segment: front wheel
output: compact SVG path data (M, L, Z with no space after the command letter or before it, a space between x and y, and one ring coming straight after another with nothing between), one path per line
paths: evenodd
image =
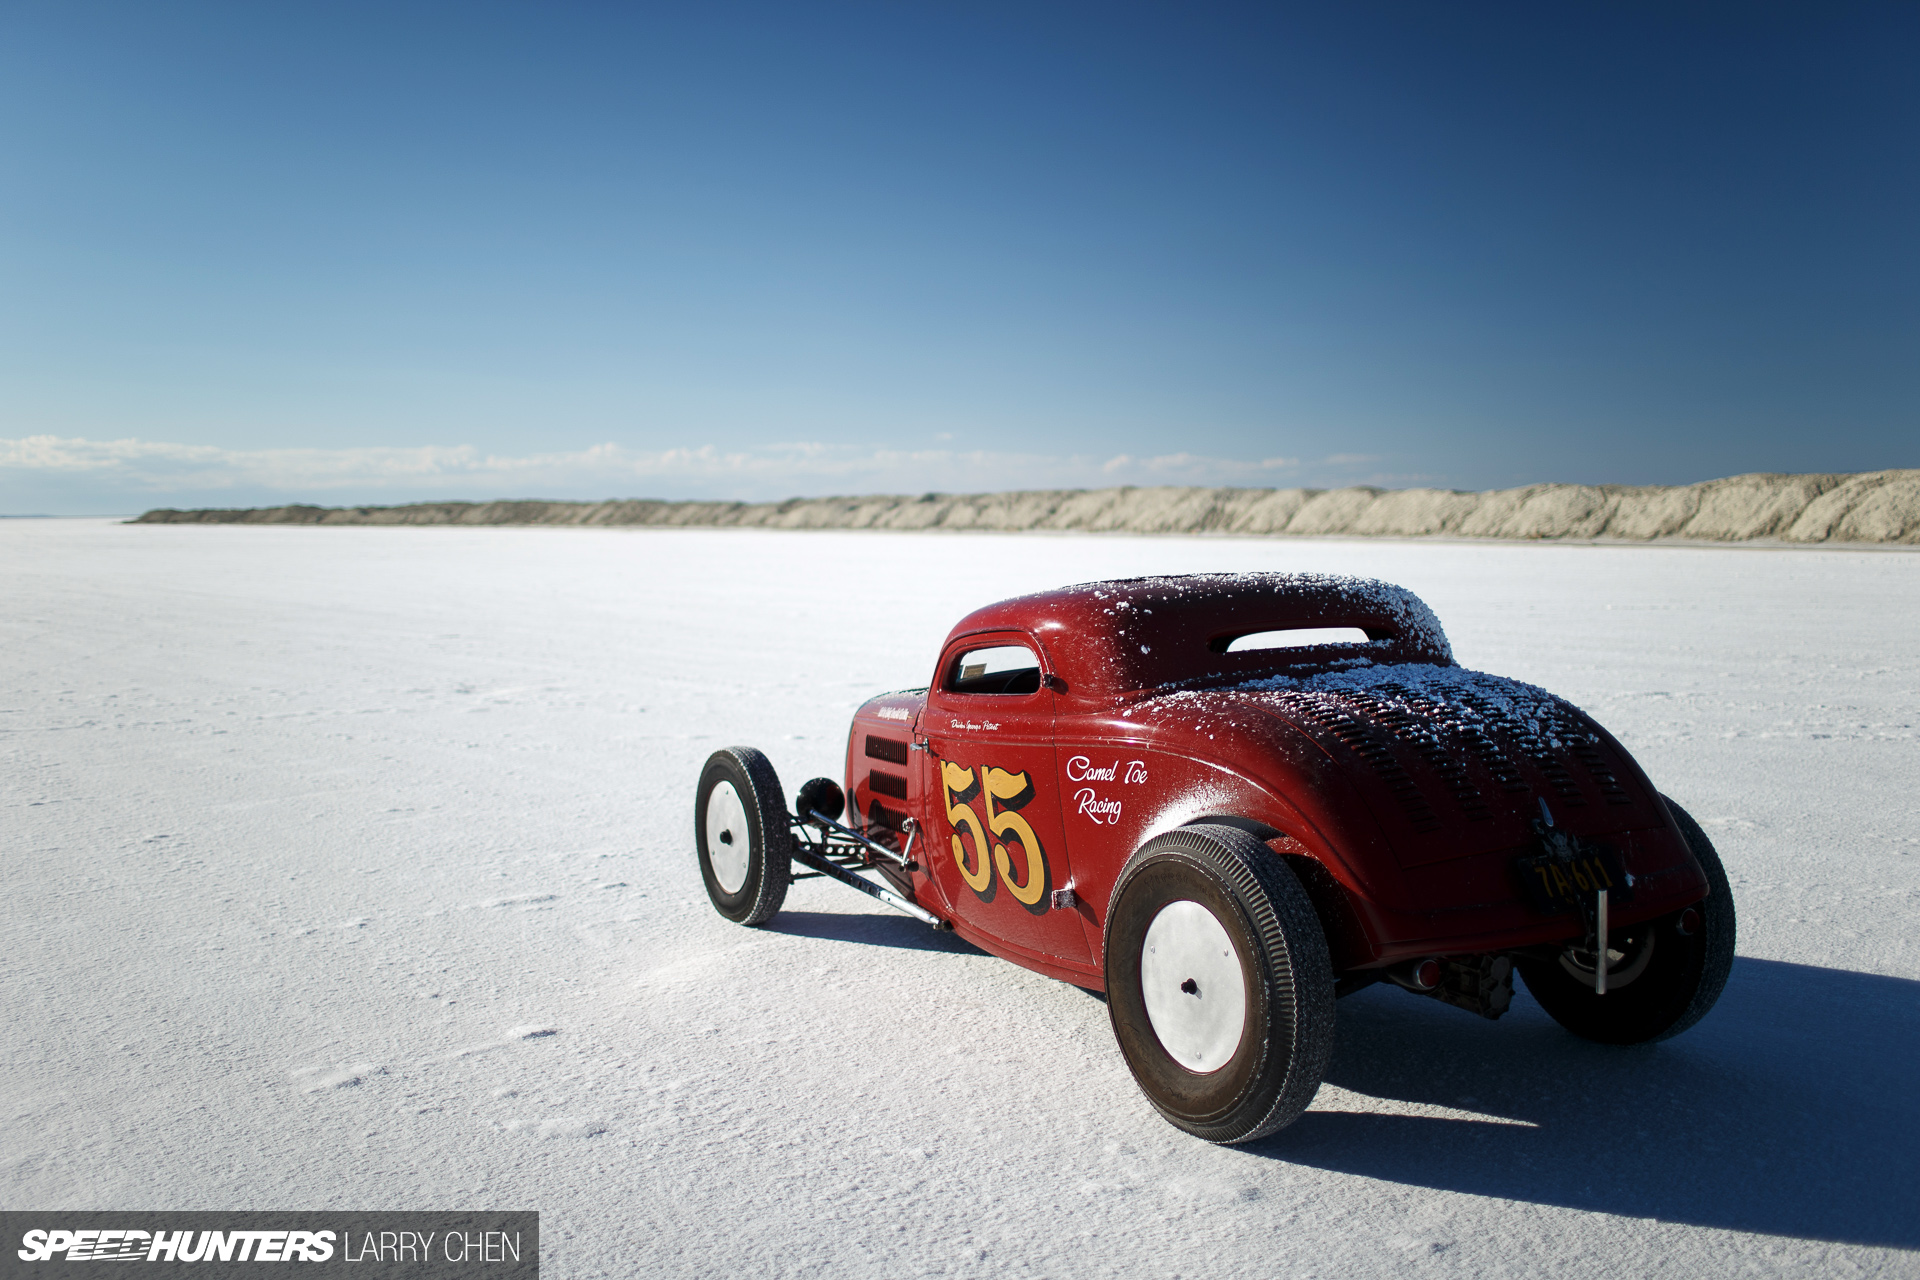
M1697 822L1670 798L1666 802L1710 886L1708 896L1691 907L1611 934L1607 951L1608 992L1594 992L1597 960L1589 950L1571 946L1553 959L1521 958L1516 965L1527 987L1546 1012L1570 1032L1592 1041L1624 1045L1654 1042L1674 1037L1697 1023L1715 1004L1729 976L1735 948L1736 920L1731 888L1717 852Z
M698 859L705 887L716 909L728 920L755 927L772 918L782 907L791 879L791 833L783 791L775 770L762 752L750 747L732 747L714 753L705 764L696 793L695 832Z
M1105 931L1105 960L1109 1014L1122 1055L1149 1101L1175 1126L1211 1142L1234 1143L1255 1140L1289 1124L1306 1109L1322 1081L1332 1050L1334 1015L1333 975L1324 934L1304 888L1282 861L1252 836L1235 828L1200 824L1164 833L1141 847L1124 867L1114 890Z

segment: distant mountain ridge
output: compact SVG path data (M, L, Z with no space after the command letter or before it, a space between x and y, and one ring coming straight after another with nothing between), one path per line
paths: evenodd
M1353 536L1646 541L1669 539L1727 542L1774 540L1790 543L1920 544L1920 469L1851 474L1750 474L1682 486L1600 486L1545 484L1479 492L1359 487L1328 490L1171 487L1028 491L959 495L826 497L763 503L645 500L448 502L330 508L302 505L252 509L152 510L132 523L375 525L534 525L830 529L1124 532L1150 534L1213 533L1266 536Z

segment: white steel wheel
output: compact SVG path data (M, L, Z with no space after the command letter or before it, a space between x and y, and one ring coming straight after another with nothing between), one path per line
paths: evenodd
M710 791L707 802L706 823L707 843L714 879L727 894L737 894L745 884L749 870L749 838L745 808L733 783L722 780Z
M704 885L718 913L738 923L757 927L773 917L783 904L791 879L792 834L783 791L774 769L761 751L748 747L732 747L713 753L704 767L696 793L694 819L696 850Z
M1109 1014L1119 1048L1141 1090L1167 1120L1189 1133L1219 1144L1251 1141L1286 1126L1303 1112L1320 1085L1330 1056L1334 1018L1333 975L1325 938L1310 898L1286 862L1253 836L1235 827L1198 824L1156 835L1130 858L1116 881L1105 922L1103 954Z
M1246 986L1242 965L1227 930L1205 905L1183 898L1163 906L1147 928L1140 960L1140 985L1148 1019L1159 1042L1177 1063L1198 1075L1223 1069L1239 1046L1246 1024Z

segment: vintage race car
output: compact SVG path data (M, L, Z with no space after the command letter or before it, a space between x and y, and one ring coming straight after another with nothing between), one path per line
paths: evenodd
M771 920L795 876L828 875L1018 965L1104 993L1119 1048L1144 1093L1171 1123L1212 1142L1250 1141L1292 1122L1315 1096L1331 1052L1335 999L1381 980L1492 1019L1508 1009L1515 968L1543 1009L1577 1036L1630 1045L1678 1035L1713 1006L1732 966L1736 917L1726 874L1700 825L1656 790L1621 745L1579 709L1537 687L1459 667L1436 616L1412 592L1378 581L1301 573L1142 578L1085 584L993 604L962 619L944 643L929 688L879 695L857 710L848 740L844 785L818 778L799 789L792 813L771 762L748 746L714 753L696 789L695 834L701 875L718 911L746 926Z

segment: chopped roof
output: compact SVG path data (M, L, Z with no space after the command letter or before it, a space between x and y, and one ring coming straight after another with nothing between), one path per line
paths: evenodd
M1075 695L1110 695L1314 665L1324 669L1380 663L1453 664L1452 652L1440 623L1425 603L1407 589L1374 579L1311 573L1251 573L1156 576L1080 584L1002 601L972 612L955 627L948 638L992 630L1024 630L1041 643L1053 670ZM1356 627L1368 633L1369 643L1234 653L1221 652L1227 639L1256 632L1308 627Z

